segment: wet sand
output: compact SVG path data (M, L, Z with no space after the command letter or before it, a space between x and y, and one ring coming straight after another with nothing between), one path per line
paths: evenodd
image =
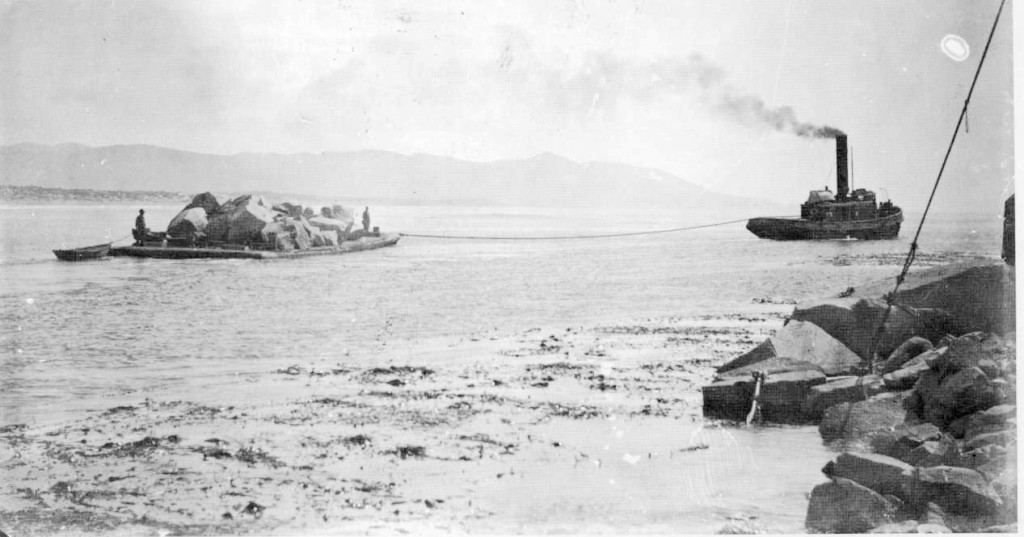
M373 366L355 365L341 356L333 366L296 361L293 366L242 376L196 402L161 394L55 425L12 425L0 429L0 506L0 528L9 535L58 534L296 534L429 532L568 533L617 532L668 533L717 531L727 524L758 528L757 516L715 509L716 499L736 484L701 457L741 457L723 450L732 433L702 420L700 386L712 378L714 366L746 350L779 328L792 307L787 299L756 298L743 313L643 320L607 326L535 328L511 335L493 332L425 340L387 342ZM699 525L683 524L686 509L703 514ZM770 529L800 530L794 514L791 527Z

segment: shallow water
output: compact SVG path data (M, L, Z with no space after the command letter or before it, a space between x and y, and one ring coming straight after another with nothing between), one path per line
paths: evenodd
M274 261L109 259L85 263L57 263L49 249L89 245L127 235L137 209L125 206L19 207L0 210L0 424L58 422L148 397L218 402L249 374L264 373L296 363L369 365L415 358L415 344L402 346L405 356L389 352L401 341L485 333L511 334L540 326L589 326L671 317L693 318L744 310L756 299L799 300L832 295L865 281L895 277L916 223L910 214L900 239L892 241L774 242L755 239L739 224L682 233L611 239L562 241L486 241L403 238L397 247L343 256ZM770 527L800 529L806 494L820 479L819 467L830 457L813 428L740 430L690 428L630 430L630 423L609 424L615 450L640 457L659 452L633 465L617 454L599 467L565 470L564 482L589 491L594 497L577 521L602 521L609 525L656 524L660 516L687 510L697 527L708 529L708 509L762 513ZM545 236L661 229L728 220L714 214L609 214L605 211L428 207L374 207L375 223L385 230L411 233ZM933 217L919 243L922 264L964 254L998 256L1002 221L997 218ZM666 455L678 435L731 444L732 448ZM498 531L540 531L546 514L532 511ZM592 450L604 449L602 435L575 434L572 424L561 424L557 431ZM150 227L161 230L178 207L146 207ZM667 498L643 493L647 481L659 483L648 490L679 489ZM508 501L508 490L481 497L481 501ZM766 483L758 475L769 464L776 479ZM616 493L623 484L637 496L626 498ZM539 502L523 502L521 509L535 509Z

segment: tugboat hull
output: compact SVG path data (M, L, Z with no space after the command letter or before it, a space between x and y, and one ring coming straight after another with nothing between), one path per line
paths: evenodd
M903 218L902 211L885 217L866 220L842 221L816 221L788 218L755 218L748 221L746 228L760 238L775 240L832 240L845 239L878 240L893 239L897 237Z

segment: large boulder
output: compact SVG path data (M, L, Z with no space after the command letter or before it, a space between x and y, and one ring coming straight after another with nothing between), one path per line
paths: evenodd
M983 434L994 432L999 432L1015 426L1015 421L1016 409L1014 405L998 405L981 412L975 413L966 418L963 423L963 429L960 435L966 438L973 438Z
M812 490L805 522L806 527L814 532L829 533L862 533L879 526L893 522L897 507L877 492L848 479L836 478L831 482L818 485Z
M776 357L785 358L803 362L809 362L818 366L829 376L853 374L863 367L863 361L849 349L816 325L800 321L788 323L775 334L750 351L717 369L720 375L732 370L751 365Z
M207 211L201 207L186 208L173 218L167 227L167 231L168 235L176 237L192 237L195 232L204 232L208 224Z
M222 237L223 241L234 244L244 244L263 240L261 234L264 227L269 223L274 221L275 214L267 205L261 196L255 198L250 195L245 195L231 200L222 205L221 209L227 218L222 220L218 218L211 220L210 225L225 226L227 231L216 230L215 235Z
M909 362L903 367L895 371L882 375L882 380L886 389L893 391L911 389L916 383L922 374L930 369L924 360Z
M876 364L875 371L882 375L895 371L900 368L906 363L925 352L933 350L933 345L929 340L916 336L907 340L896 349L892 353L886 361Z
M186 206L184 210L187 210L195 208L202 208L207 215L211 215L221 211L221 204L215 195L209 192L204 192L193 197L190 203Z
M819 420L825 409L840 403L862 401L885 390L880 378L874 375L868 375L861 377L848 377L832 379L825 383L812 387L809 394L802 407L803 413L808 420Z
M846 478L884 495L892 495L903 498L914 480L914 467L902 461L885 455L870 453L856 453L844 452L824 467L822 471L830 478Z
M842 440L855 444L868 444L877 436L891 433L899 424L903 423L906 414L900 403L904 397L903 392L887 392L872 397L867 400L853 403L843 403L827 408L823 413L819 426L819 432L824 440L829 442Z
M272 209L286 216L289 216L293 218L298 218L302 216L303 209L301 205L295 204L288 202L283 202L272 205Z
M293 219L288 217L280 217L275 220L266 224L261 231L261 238L262 242L271 243L276 250L290 250L297 249L302 250L308 248L313 244L305 226L301 224L300 220Z
M789 358L777 357L773 357L765 360L734 369L730 369L715 376L717 380L734 377L739 377L750 378L754 372L761 372L771 375L800 371L817 371L825 374L821 367L813 363Z
M332 232L336 238L336 244L345 238L353 224L351 222L347 224L343 221L321 216L315 216L307 220L310 224L322 232Z
M907 410L921 419L945 429L959 418L999 405L1005 401L1007 394L1005 383L999 383L990 378L978 367L970 367L945 376L934 369L922 372L915 386L913 395L907 400Z
M888 356L904 342L916 336L931 340L937 339L949 331L948 314L939 310L894 306L890 309L884 300L869 298L835 298L808 303L796 307L788 323L803 321L813 323L865 360L873 360L872 349L877 356ZM879 330L884 317L885 325Z
M298 224L304 229L310 240L310 245L313 247L338 246L338 238L337 233L333 230L322 230L318 227L310 223L307 219L303 217L297 220Z
M993 334L978 332L974 332L948 340L947 352L939 354L933 352L922 355L930 367L944 377L961 371L965 369L982 366L986 362L985 367L995 367L988 372L994 377L1002 373L999 363L1015 359L1014 352L1014 345Z
M928 468L918 468L915 473L915 479L907 491L908 495L907 499L911 504L923 506L932 501L948 513L972 516L981 516L996 513L1002 508L1002 501L996 492L981 473L973 469L949 466L935 466Z
M909 462L911 458L911 452L926 442L940 440L943 434L934 424L926 423L900 423L892 431L878 432L871 441L871 449L880 454L887 455L905 462Z
M355 219L353 211L346 209L340 205L332 205L332 218L342 222L347 226L355 223Z
M759 404L762 420L779 423L802 423L804 419L801 412L802 405L812 387L826 381L825 375L819 371L804 370L778 374L769 374L762 386L759 398ZM752 377L729 377L706 386L702 389L704 405L704 414L710 418L735 420L740 421L745 420L751 408L755 387L755 381Z
M954 324L961 327L962 333L977 331L1005 334L1015 330L1015 276L1013 267L1001 264L968 268L958 273L934 282L914 287L910 286L899 292L896 297L898 302L920 308L937 308L947 311L953 316Z

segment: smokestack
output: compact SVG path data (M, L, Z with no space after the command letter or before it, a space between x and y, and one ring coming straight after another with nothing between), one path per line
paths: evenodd
M839 133L835 135L836 147L837 183L837 191L836 196L838 200L846 200L849 189L848 178L847 135Z

